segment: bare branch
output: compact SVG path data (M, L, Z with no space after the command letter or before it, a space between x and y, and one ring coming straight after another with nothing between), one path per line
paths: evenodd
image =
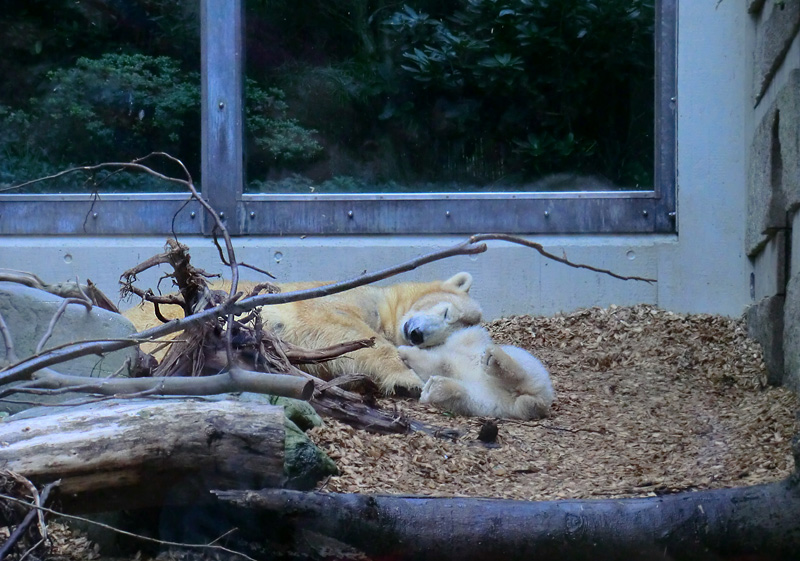
M410 271L429 263L458 255L470 255L484 252L487 248L483 240L500 240L527 246L539 251L542 255L572 267L583 268L624 280L636 280L655 283L657 280L638 277L625 277L606 270L574 263L545 251L540 244L505 234L478 234L448 249L433 252L385 269L350 279L315 288L283 293L263 294L246 298L238 302L230 297L223 303L190 316L148 329L125 340L114 340L76 343L43 355L26 359L0 372L0 384L27 379L38 369L88 354L100 354L132 346L139 342L162 337L208 320L224 316L241 314L260 306L280 304L326 296L342 292Z
M131 286L126 288L130 293L141 298L142 300L151 302L157 305L161 304L170 305L177 305L183 307L185 304L184 299L178 294L155 295L150 289L146 290L142 290L136 287Z
M48 284L32 273L0 268L0 281L11 282L32 288L45 291L51 294L65 298L89 299L94 305L118 314L119 310L88 278L85 286L76 281L63 283Z
M25 486L31 489L34 503L28 505L31 509L20 524L18 525L0 548L0 559L4 559L14 546L30 527L34 520L38 518L39 528L41 539L34 548L47 539L47 529L44 519L42 508L49 496L51 490L55 487L59 485L59 481L52 482L45 485L41 493L25 478L20 475L13 472L6 472L18 481L23 480L26 482Z
M87 311L91 311L92 307L92 302L86 296L86 299L78 298L67 298L62 301L58 309L54 314L49 323L46 331L37 345L36 350L37 354L41 352L46 342L52 335L56 324L63 315L68 305L72 303L80 304L86 307Z
M6 350L6 358L8 362L12 364L18 361L18 357L16 355L11 334L5 321L2 314L0 314L0 336L1 334Z
M180 331L208 320L231 314L241 314L259 306L292 302L335 294L413 270L425 264L458 255L469 255L485 252L486 244L473 245L468 240L448 249L431 253L379 271L336 283L316 288L284 293L258 295L238 302L229 300L219 305L187 317L173 320L168 323L154 327L132 336L128 339L103 340L88 342L79 342L56 349L40 356L30 357L12 366L0 371L0 385L26 379L39 369L89 354L101 354L118 350Z
M577 264L570 261L564 257L560 257L546 251L541 244L527 240L523 238L511 235L503 234L477 234L470 237L470 242L475 243L480 241L497 240L505 241L525 246L534 249L545 257L571 267L584 269L608 275L619 280L633 280L651 283L657 283L656 279L645 278L634 276L622 276L606 269L598 268L584 264Z
M12 282L33 288L45 290L46 283L43 281L36 275L32 273L10 269L0 268L0 281Z
M246 263L240 262L239 265L240 267L244 267L262 274L269 277L273 279L276 279L276 277L266 270L260 268Z
M211 395L236 392L250 392L275 395L306 400L310 399L314 386L313 382L296 376L255 372L234 367L228 373L201 377L114 378L90 378L60 374L52 371L42 375L37 375L32 384L27 384L23 391L47 389L61 391L68 388L72 391L79 391L103 395L117 395L138 392L152 392L147 395Z
M93 172L111 168L135 170L140 171L167 182L182 185L186 187L190 183L187 181L167 176L156 171L144 165L139 164L134 161L133 163L129 162L109 162L88 166L82 166L70 168L51 175L35 179L7 187L0 188L0 192L3 192L20 189L34 184L59 178L72 173L81 172ZM148 156L139 160L145 160Z
M268 282L263 282L265 283L260 283L254 286L250 292L246 297L255 296L261 292L272 293L278 293L282 291L278 286Z
M294 364L314 364L328 361L347 353L357 350L375 346L375 337L371 338L347 342L319 349L311 350L301 348L284 342L285 347L284 352L287 359Z

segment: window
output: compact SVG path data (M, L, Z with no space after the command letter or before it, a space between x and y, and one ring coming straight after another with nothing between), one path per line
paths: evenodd
M198 14L194 1L127 2L126 13L111 17L65 2L60 9L77 11L56 29L59 41L84 41L47 76L21 93L38 104L19 102L23 96L0 91L0 146L7 164L0 171L0 184L11 185L53 171L56 140L70 139L60 150L77 150L89 142L91 161L72 155L77 162L126 161L152 150L165 150L184 160L211 203L223 214L233 234L435 234L498 231L514 233L650 233L675 231L675 0L633 2L573 0L568 2L434 1L391 4L364 1L314 2L315 8L300 10L284 1L202 0ZM198 205L148 179L123 179L105 174L37 185L36 192L0 192L0 232L10 234L103 234L204 233L210 225ZM49 44L39 45L23 24L44 17L44 2L31 2L2 16L17 50L3 49L3 68L30 68ZM22 117L40 136L26 152L9 132ZM73 130L48 129L45 104L73 110L55 123ZM30 153L45 154L50 167L25 166ZM614 36L601 25L615 17ZM81 34L81 25L91 25L94 35ZM161 171L178 176L180 171L162 166ZM192 34L200 30L202 50ZM51 86L52 94L33 96ZM130 37L119 31L128 24ZM654 42L645 40L654 28Z

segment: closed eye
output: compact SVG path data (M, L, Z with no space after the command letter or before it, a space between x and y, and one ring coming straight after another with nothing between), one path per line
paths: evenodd
M442 318L446 320L448 316L448 308L445 308L443 316L444 317Z

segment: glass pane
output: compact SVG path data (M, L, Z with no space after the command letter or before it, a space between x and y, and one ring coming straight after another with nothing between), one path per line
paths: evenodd
M652 189L654 154L654 1L643 0L432 0L401 3L361 0L308 0L299 11L296 3L283 0L251 0L247 2L247 61L248 189L252 193L463 192Z
M0 189L76 166L91 165L106 162L127 162L155 151L164 151L184 161L197 181L200 165L199 3L185 0L139 0L123 2L28 1L5 3L0 15L0 76ZM72 174L60 179L36 184L16 192L121 192L168 191L180 188L142 174L101 172L93 174ZM166 174L184 178L179 167L152 159L145 163Z

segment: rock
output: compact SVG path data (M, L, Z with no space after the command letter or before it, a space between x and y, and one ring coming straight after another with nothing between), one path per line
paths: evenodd
M0 282L0 313L7 325L17 359L22 359L35 354L37 345L47 330L52 319L64 300L47 292L8 282ZM45 349L65 344L88 340L125 338L137 331L132 323L121 315L96 307L89 311L81 304L69 304L56 324L52 335L45 345ZM54 370L67 374L96 377L105 377L118 372L122 375L128 375L127 360L132 364L137 355L135 346L101 356L90 355L53 366ZM59 403L81 395L71 393L51 396L19 395L11 398L19 403L0 402L0 412L14 413L41 403ZM0 343L0 364L8 363L7 349Z
M781 89L776 100L780 118L778 137L781 153L781 177L782 197L785 205L784 210L800 207L800 136L798 132L800 128L800 69L794 69L789 72L786 82Z
M322 449L318 447L291 421L287 418L285 422L285 441L284 472L287 477L286 487L301 490L311 490L317 482L325 477L338 474L338 469L335 464Z
M781 385L784 379L784 305L785 297L781 295L774 295L762 299L748 308L746 312L746 319L748 335L760 343L763 350L764 360L767 370L767 380L770 385Z
M784 309L784 384L796 392L800 391L800 272L792 276L787 285L786 298Z
M756 102L760 101L770 84L777 70L784 60L794 38L800 28L800 3L796 1L774 2L771 13L762 19L759 23L756 30L755 62L755 98Z
M786 216L783 202L781 150L779 137L780 115L775 104L765 115L755 132L750 151L748 177L746 226L745 248L748 256L753 257L761 251L775 228L786 228Z

